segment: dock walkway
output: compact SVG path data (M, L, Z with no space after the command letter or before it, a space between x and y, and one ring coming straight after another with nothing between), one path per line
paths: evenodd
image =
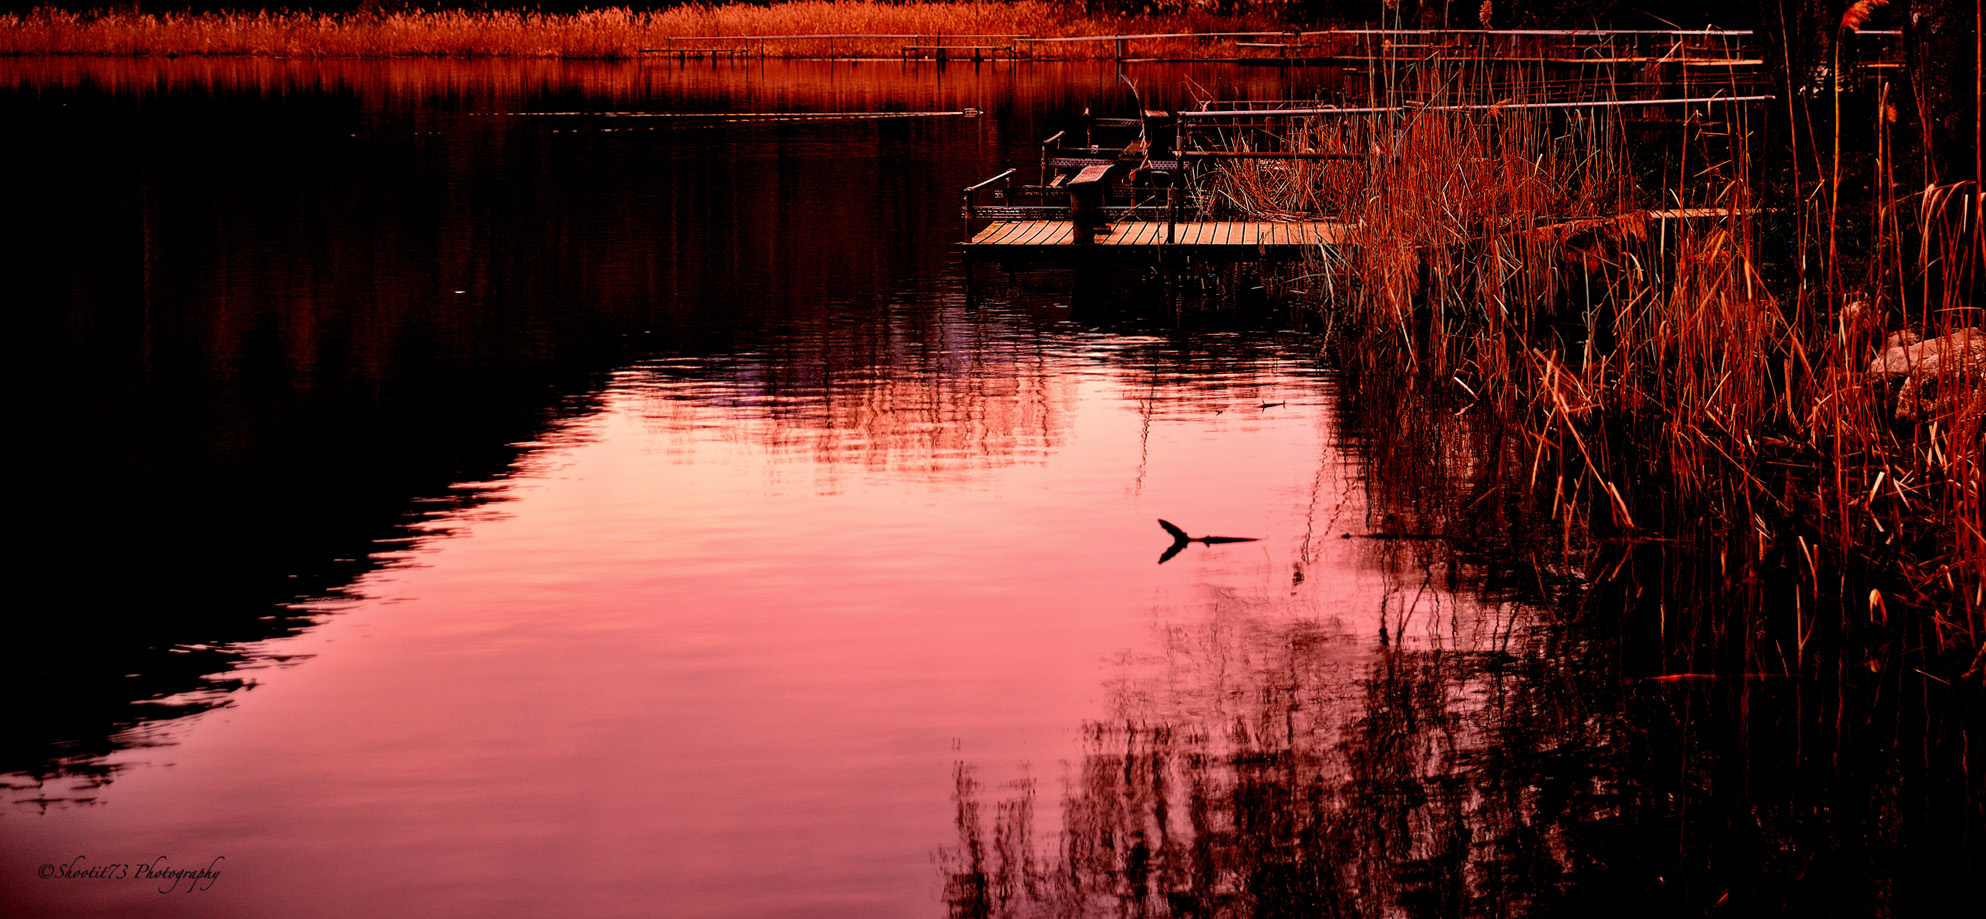
M1203 221L1170 223L1163 221L1116 221L1086 246L1074 243L1074 225L1067 219L993 221L965 244L967 251L983 254L1034 254L1053 246L1079 251L1087 247L1114 247L1147 250L1161 247L1242 250L1294 250L1310 246L1337 246L1347 229L1343 223L1324 221L1273 222L1265 221Z

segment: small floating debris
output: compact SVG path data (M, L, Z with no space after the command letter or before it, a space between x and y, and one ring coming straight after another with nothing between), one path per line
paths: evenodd
M1233 537L1219 536L1191 537L1181 528L1163 519L1159 519L1158 523L1166 532L1172 535L1174 541L1161 556L1157 563L1162 564L1171 559L1191 543L1197 542L1207 545L1241 542L1258 541L1256 537Z

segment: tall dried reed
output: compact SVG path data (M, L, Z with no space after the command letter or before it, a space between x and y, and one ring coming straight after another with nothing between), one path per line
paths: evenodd
M1625 107L1537 108L1545 93L1525 77L1483 71L1402 73L1370 101L1381 113L1298 120L1272 142L1298 149L1368 153L1364 162L1231 163L1213 178L1214 203L1272 217L1297 212L1336 214L1353 225L1346 246L1314 271L1330 277L1326 307L1364 332L1345 353L1367 373L1393 373L1421 385L1458 386L1508 425L1503 477L1557 521L1567 544L1606 540L1687 544L1715 582L1727 618L1711 628L1741 638L1746 667L1812 668L1817 645L1956 653L1973 680L1986 670L1986 540L1981 531L1981 416L1986 414L1986 336L1980 304L1968 299L1981 269L1980 196L1974 185L1874 196L1867 256L1847 257L1839 169L1809 170L1827 177L1790 252L1770 252L1758 229L1753 123L1743 108L1695 109L1668 142L1651 143ZM1773 289L1758 267L1765 256L1816 266L1795 290ZM1878 189L1890 169L1887 137L1878 139Z

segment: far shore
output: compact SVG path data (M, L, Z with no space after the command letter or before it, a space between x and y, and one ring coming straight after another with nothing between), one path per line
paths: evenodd
M75 13L49 9L0 16L0 55L194 56L225 55L295 58L469 57L626 59L660 51L715 51L790 58L897 57L909 49L946 46L993 56L1018 52L1034 58L1107 59L1117 52L1111 42L1016 42L1016 38L1283 31L1288 25L1264 17L1199 14L1145 17L1085 17L1078 6L1041 1L882 4L865 0L803 0L776 4L689 5L663 11L640 12L617 8L560 15L526 11L423 11L335 14L301 12L181 13ZM1209 40L1182 39L1163 42L1140 41L1140 53L1195 56L1208 50ZM1235 36L1214 40L1231 47Z

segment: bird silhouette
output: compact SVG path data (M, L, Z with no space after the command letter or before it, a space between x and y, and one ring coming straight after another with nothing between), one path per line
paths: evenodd
M1206 545L1253 541L1258 541L1256 537L1237 537L1217 536L1191 537L1181 528L1163 519L1158 519L1159 525L1172 536L1174 541L1159 558L1158 563L1162 564L1174 557L1191 543L1198 542Z

